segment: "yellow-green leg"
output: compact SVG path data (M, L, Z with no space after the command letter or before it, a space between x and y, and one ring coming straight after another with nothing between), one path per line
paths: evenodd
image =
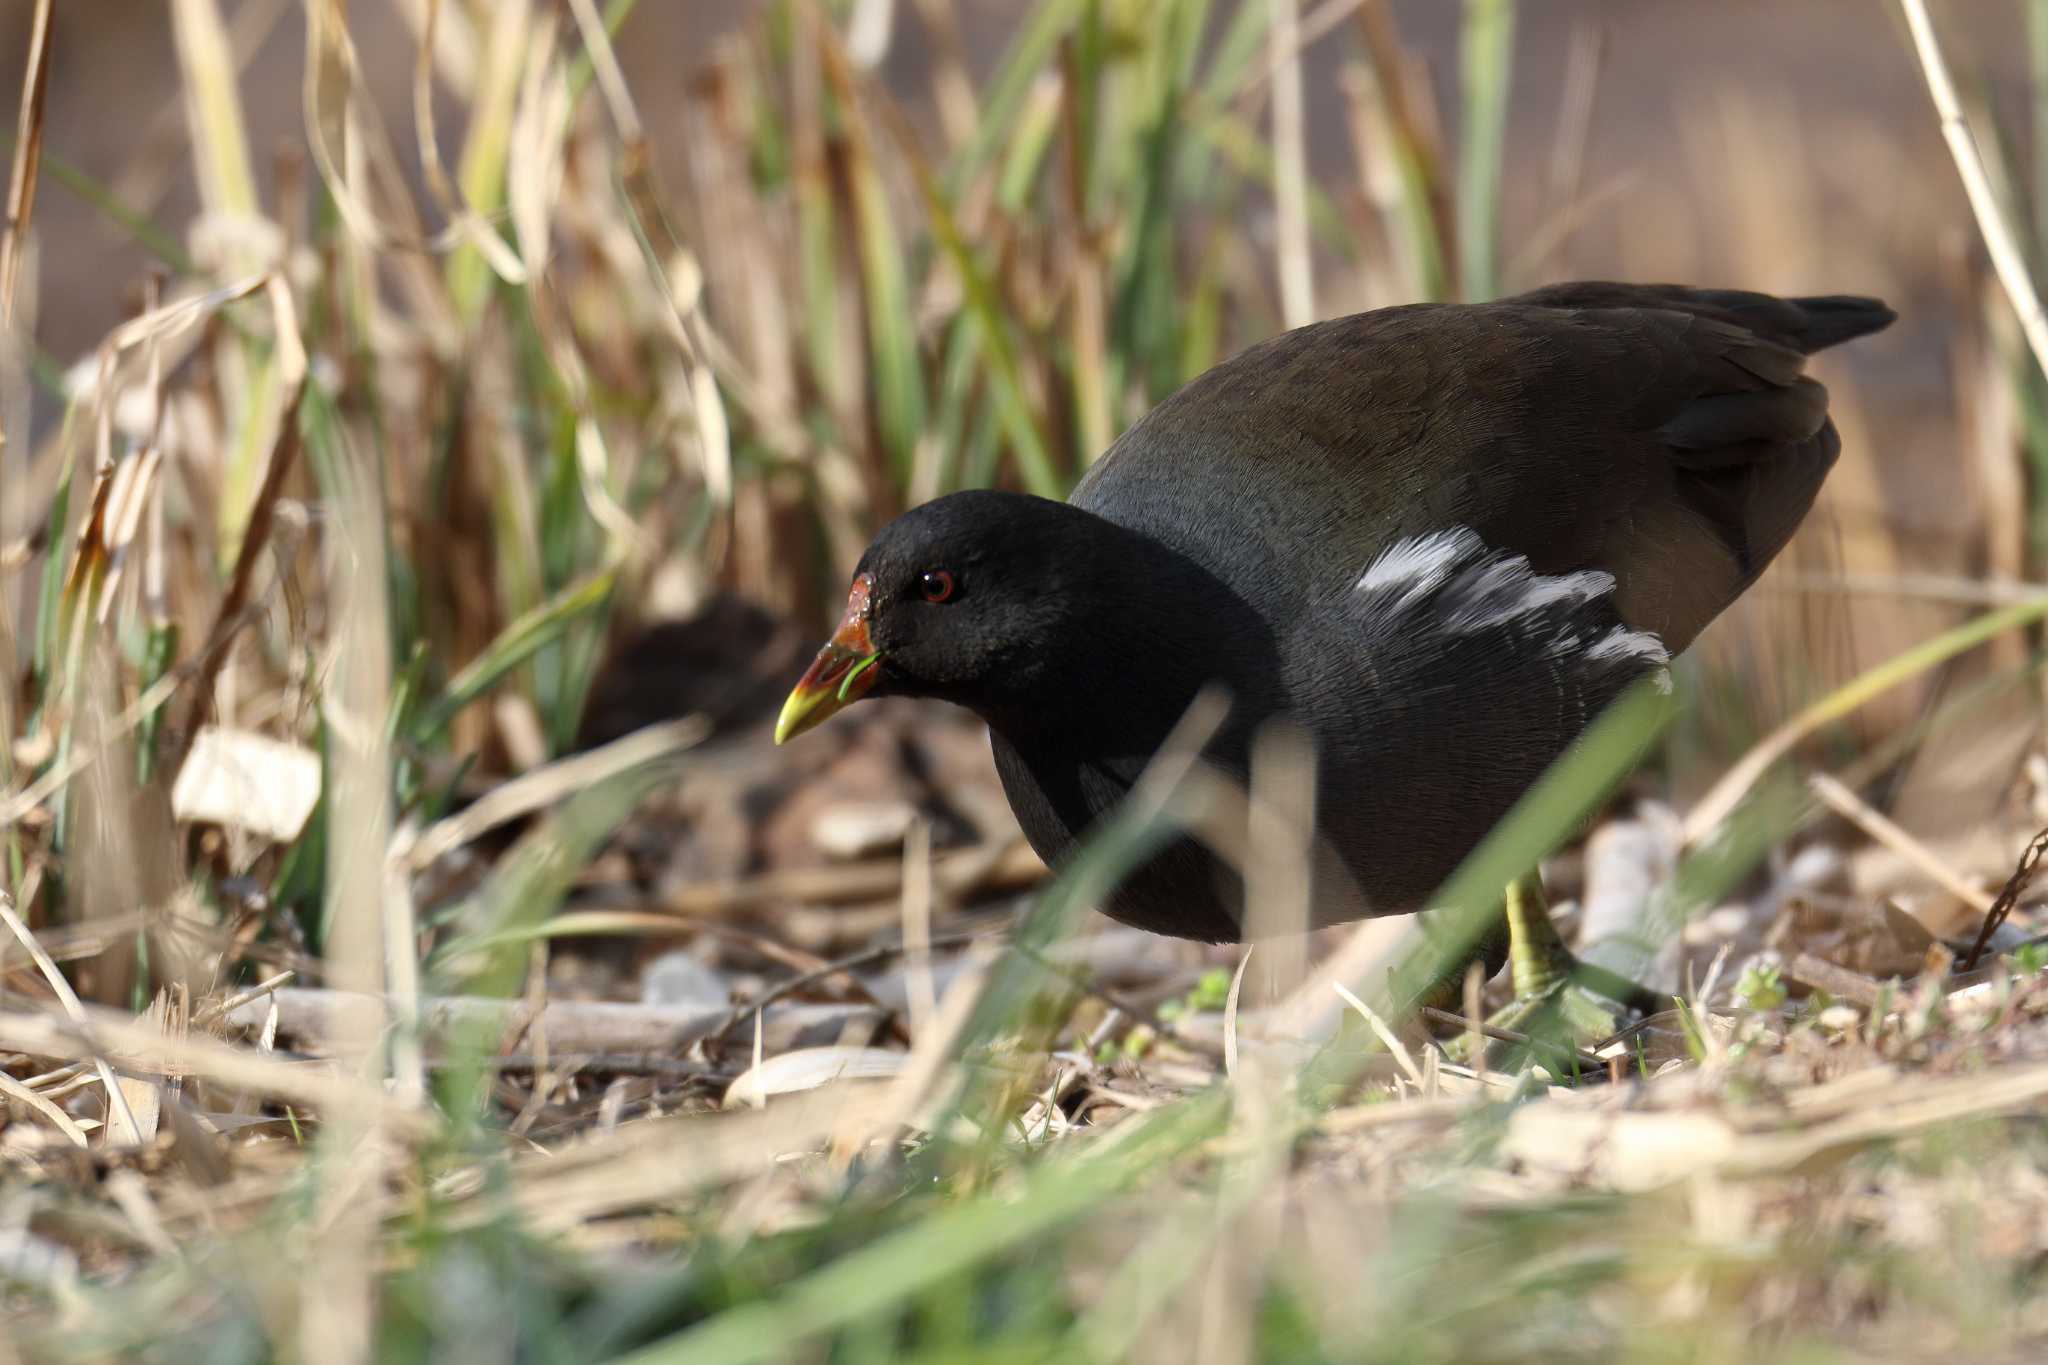
M1565 944L1550 917L1539 874L1532 870L1509 885L1505 894L1505 916L1510 944L1509 963L1516 997L1488 1020L1496 1026L1540 1037L1554 1034L1561 1024L1565 1034L1556 1040L1577 1045L1604 1039L1616 1031L1622 1005L1584 979L1587 973Z
M1566 946L1551 919L1539 874L1532 869L1506 888L1502 921L1515 998L1486 1021L1496 1028L1576 1047L1613 1035L1625 1008L1654 1008L1654 996L1639 985L1609 971L1580 962ZM1498 948L1482 940L1482 951L1496 964ZM1497 940L1502 930L1488 936Z

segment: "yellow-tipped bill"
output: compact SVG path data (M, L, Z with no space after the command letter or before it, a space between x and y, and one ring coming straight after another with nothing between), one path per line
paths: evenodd
M820 724L871 689L877 681L880 652L872 647L867 625L871 614L871 579L863 573L854 580L842 621L788 696L778 718L774 738L778 745Z

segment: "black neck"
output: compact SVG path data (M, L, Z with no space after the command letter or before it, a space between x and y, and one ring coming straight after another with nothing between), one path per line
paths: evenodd
M1232 696L1234 714L1244 708L1268 713L1278 705L1277 652L1270 626L1220 579L1182 554L1145 535L1102 520L1113 535L1093 567L1112 591L1104 610L1082 612L1061 623L1055 644L1034 660L1027 686L975 698L970 704L997 733L1023 752L1056 748L1150 757L1205 684L1217 684Z

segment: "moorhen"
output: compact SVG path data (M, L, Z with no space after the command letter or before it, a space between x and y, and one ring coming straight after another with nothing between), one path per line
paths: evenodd
M1259 724L1284 714L1306 730L1317 748L1315 923L1415 911L1605 705L1681 651L1760 575L1802 521L1840 449L1822 386L1802 373L1805 355L1886 327L1896 315L1878 300L1576 282L1485 304L1398 306L1306 326L1259 344L1191 381L1130 428L1088 472L1067 503L996 490L951 493L885 525L858 563L840 625L786 700L775 735L785 742L862 696L936 696L985 718L1005 793L1032 847L1056 867L1130 786L1204 684L1227 689L1231 715L1205 756L1241 782ZM1219 942L1241 938L1243 884L1211 851L1184 837L1130 873L1100 909L1121 921L1165 934Z

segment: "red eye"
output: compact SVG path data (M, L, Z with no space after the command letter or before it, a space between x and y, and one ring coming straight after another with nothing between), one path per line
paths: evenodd
M954 576L948 571L940 569L924 573L921 578L920 585L925 600L932 603L944 603L953 597L956 587Z

